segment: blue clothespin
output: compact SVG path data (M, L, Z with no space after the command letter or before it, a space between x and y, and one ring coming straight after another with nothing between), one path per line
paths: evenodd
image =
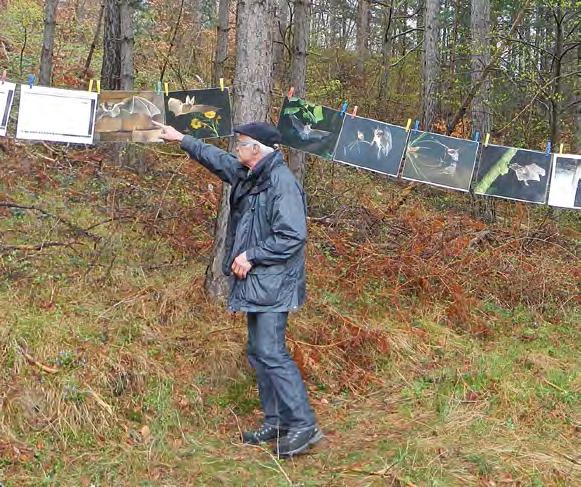
M344 115L346 111L348 106L348 102L346 101L344 101L341 107L341 108L340 112L342 116Z
M420 122L419 120L415 120L414 126L414 130L419 130Z
M30 88L32 88L35 81L35 75L33 74L29 74L28 77L28 83Z
M480 132L478 131L477 130L474 134L473 140L477 142L479 142L480 138Z
M551 150L552 145L550 140L548 140L547 143L546 150L546 154L550 156Z

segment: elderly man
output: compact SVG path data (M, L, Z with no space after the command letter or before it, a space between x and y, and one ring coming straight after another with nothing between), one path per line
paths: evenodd
M243 432L242 439L244 443L257 444L264 441L276 440L274 451L279 457L287 457L303 452L323 437L307 398L307 392L299 371L286 347L285 334L289 312L296 310L303 304L305 297L305 279L306 205L302 188L284 162L278 147L282 137L276 128L266 123L249 123L236 128L237 139L235 147L238 157L194 138L180 133L172 127L162 125L162 138L168 141L180 141L183 150L222 180L232 185L223 272L233 278L229 301L230 310L247 312L248 336L248 359L256 373L264 421L255 431Z

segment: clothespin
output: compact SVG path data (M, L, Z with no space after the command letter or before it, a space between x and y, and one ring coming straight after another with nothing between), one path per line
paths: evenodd
M477 130L474 134L473 139L474 141L479 142L480 138L480 132L478 131Z
M162 82L160 81L158 81L156 85L156 93L157 95L161 95L162 93Z
M551 152L551 149L552 145L550 140L548 140L547 143L546 149L546 153L548 156Z
M565 143L560 143L559 150L559 154L563 154L564 144Z
M35 81L35 75L33 74L29 74L28 77L28 84L31 89L32 89L33 85Z
M408 132L409 132L411 126L412 120L411 118L408 118L405 129L407 133Z
M348 102L346 101L344 101L341 107L340 113L342 114L340 115L344 115L346 111L348 106Z
M293 97L295 88L292 86L291 86L288 91L287 97L289 98L289 99Z
M354 118L356 116L358 108L358 106L354 106L354 108L351 114L351 118Z
M95 80L91 79L89 80L89 84L88 91L91 92L92 92L94 81Z
M487 133L485 137L485 139L484 146L487 147L489 143L490 137L490 133Z
M220 78L219 82L221 91L223 92L224 90L224 78Z
M1 79L1 83L4 84L6 80L7 75L7 71L5 68L2 73L2 75L0 79Z
M165 95L168 96L169 94L169 83L167 82L164 83L164 87Z
M101 92L101 81L102 80L98 79L96 81L96 90L99 95Z
M420 122L419 120L415 120L414 126L414 130L418 131L420 126Z

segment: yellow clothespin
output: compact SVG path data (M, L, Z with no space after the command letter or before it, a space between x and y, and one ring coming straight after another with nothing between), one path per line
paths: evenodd
M224 91L224 78L220 78L219 83L220 83L220 87L221 91Z
M407 131L405 132L409 132L411 126L412 120L411 118L408 118L405 130Z
M89 82L88 92L92 92L94 80L92 78Z
M485 137L485 139L484 146L487 147L489 143L490 135L490 133L487 133Z
M100 79L97 79L96 81L96 85L97 93L100 94L101 90L101 83Z
M167 82L164 83L164 87L165 95L168 96L169 94L169 83Z
M559 154L563 154L564 144L565 143L560 143L559 152Z

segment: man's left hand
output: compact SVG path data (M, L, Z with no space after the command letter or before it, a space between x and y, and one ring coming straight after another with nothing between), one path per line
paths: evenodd
M241 279L245 279L248 273L252 269L252 264L248 261L246 256L246 252L244 252L237 256L233 262L231 269L237 278Z

